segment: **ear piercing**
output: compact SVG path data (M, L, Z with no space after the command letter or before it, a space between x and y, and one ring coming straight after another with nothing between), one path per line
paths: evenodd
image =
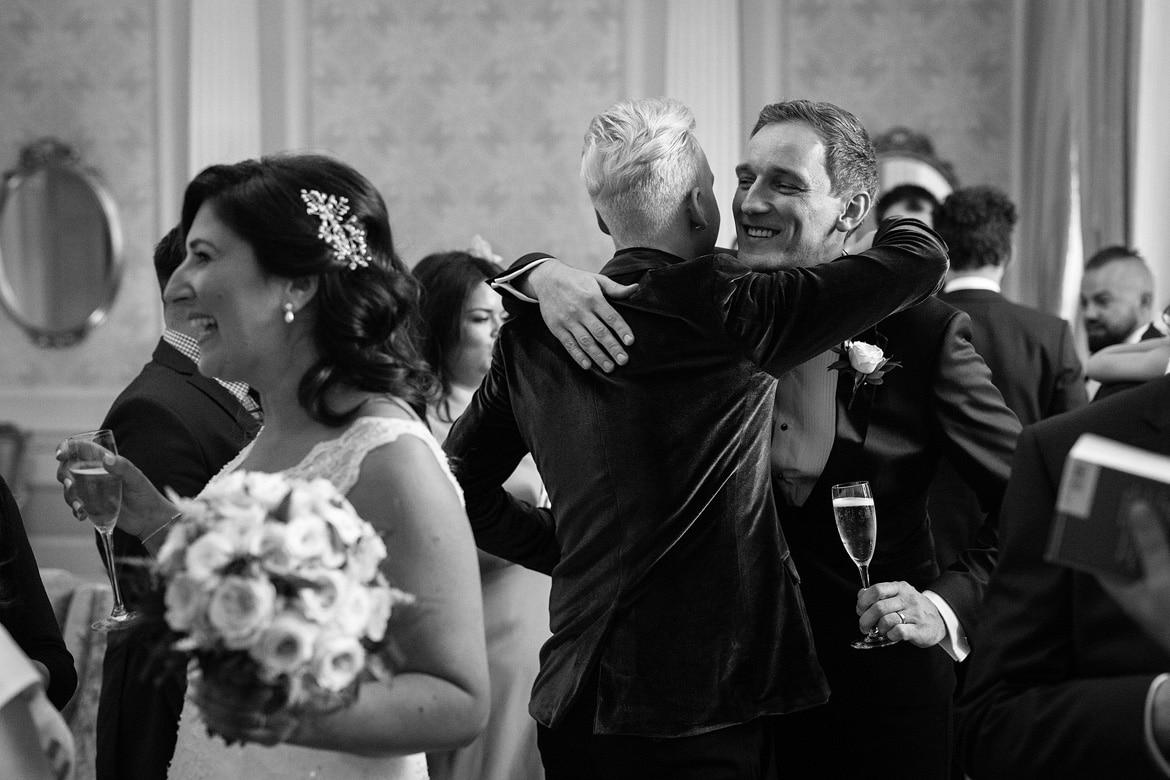
M293 309L293 305L290 301L283 304L283 310L284 312L283 317L285 324L291 324L294 322L295 316Z

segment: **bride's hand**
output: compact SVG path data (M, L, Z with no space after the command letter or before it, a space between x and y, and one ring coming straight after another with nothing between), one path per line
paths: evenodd
M197 705L209 731L222 737L228 745L236 743L255 743L270 747L286 741L299 725L299 720L282 710L271 713L265 713L246 707L239 706L239 701L224 701L215 696L213 687L210 691L199 685L192 685L189 696L192 702Z
M104 450L101 456L103 465L109 473L118 477L122 483L122 496L117 527L139 538L143 538L167 523L175 515L175 506L154 487L142 472L127 459ZM57 446L56 455L58 462L56 477L63 487L64 497L78 521L87 520L88 516L68 468L68 463L76 457L73 449L77 444L66 441Z

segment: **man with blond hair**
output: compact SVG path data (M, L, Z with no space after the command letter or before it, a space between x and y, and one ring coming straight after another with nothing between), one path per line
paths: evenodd
M774 778L774 716L823 703L829 695L814 653L788 548L776 520L768 459L775 377L897 309L922 301L935 289L946 266L945 250L929 231L909 220L884 226L868 251L814 268L758 274L729 256L711 254L719 224L711 170L694 134L694 116L675 100L652 99L619 103L593 119L586 136L581 169L600 226L614 241L616 255L601 271L611 292L626 291L616 305L638 333L630 364L620 372L584 371L541 320L536 307L509 301L511 317L500 332L491 371L445 443L466 494L468 511L480 548L552 574L551 629L531 703L547 778ZM529 450L549 490L553 510L536 510L508 496L501 483ZM840 202L842 228L853 229L868 210L846 198ZM556 263L523 264L532 285L557 272Z

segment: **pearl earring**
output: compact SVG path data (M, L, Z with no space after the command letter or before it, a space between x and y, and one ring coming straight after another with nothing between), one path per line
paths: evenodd
M295 316L293 309L293 304L290 302L285 302L283 305L284 314L283 315L284 322L287 324L291 324L294 322Z

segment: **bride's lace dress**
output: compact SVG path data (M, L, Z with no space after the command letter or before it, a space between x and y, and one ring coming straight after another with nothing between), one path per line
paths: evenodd
M220 737L209 737L197 708L187 701L182 712L176 749L168 775L169 780L283 780L295 778L342 778L349 780L424 780L428 777L425 754L388 758L369 758L284 744L272 747L245 745L226 746ZM282 472L285 476L309 479L321 477L328 479L344 494L357 482L362 461L371 450L395 440L403 434L415 436L428 444L458 493L459 487L449 469L445 455L425 425L420 422L396 418L360 417L338 438L317 444L299 464ZM252 448L250 444L212 480L210 485L239 466Z

